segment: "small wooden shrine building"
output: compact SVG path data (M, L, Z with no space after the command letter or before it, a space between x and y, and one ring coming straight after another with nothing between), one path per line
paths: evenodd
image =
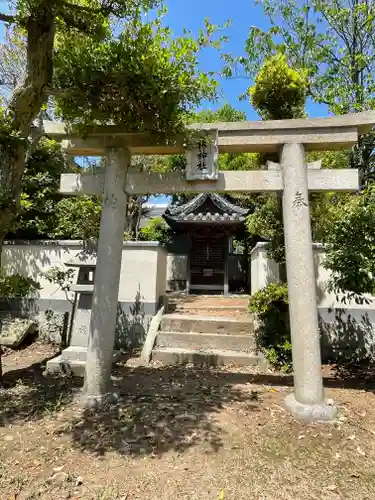
M202 193L183 205L168 207L163 216L168 225L179 234L184 234L187 248L183 250L188 256L186 288L186 292L220 292L225 294L229 292L231 277L230 255L233 249L233 239L242 237L244 232L244 222L249 210L232 204L226 199L215 193Z

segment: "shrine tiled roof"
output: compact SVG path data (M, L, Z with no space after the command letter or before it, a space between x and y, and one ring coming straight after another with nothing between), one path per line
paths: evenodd
M190 222L201 223L237 223L244 222L246 216L250 210L235 205L219 195L215 193L202 193L187 203L183 205L168 208L163 216L168 223Z

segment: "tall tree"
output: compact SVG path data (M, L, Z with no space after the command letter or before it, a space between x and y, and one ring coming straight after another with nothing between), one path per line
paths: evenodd
M159 0L17 0L10 3L10 12L0 13L0 21L17 28L24 38L26 49L26 65L24 78L11 93L6 107L2 112L0 127L0 246L19 210L23 174L33 138L35 121L50 95L54 95L59 101L58 110L61 116L75 122L87 124L100 121L106 123L120 120L127 125L129 130L152 130L163 134L183 127L182 116L204 97L212 97L215 92L215 83L209 76L197 71L197 54L213 33L212 27L207 23L205 33L201 33L195 41L189 35L172 39L170 30L161 27L159 18L152 22L142 22L142 11L161 5ZM113 21L119 23L120 35L114 36L110 28Z
M375 2L371 0L305 0L301 1L267 0L255 0L262 7L271 27L266 31L254 25L250 29L245 48L247 52L245 56L235 58L228 54L224 56L227 63L224 72L228 77L246 76L250 79L255 76L266 59L272 55L281 52L285 54L290 65L294 68L301 68L307 72L309 83L308 94L314 101L328 105L331 112L338 114L374 109L375 101ZM360 138L359 147L354 148L351 160L352 166L360 167L363 173L365 183L374 177L375 161L373 153L375 140L373 132Z

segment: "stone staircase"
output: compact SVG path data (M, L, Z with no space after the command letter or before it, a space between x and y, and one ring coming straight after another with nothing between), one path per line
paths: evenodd
M264 357L256 352L254 333L254 320L247 312L248 297L232 298L219 296L197 297L189 296L185 298L170 300L168 311L163 317L152 354L152 360L162 362L166 364L177 363L191 363L199 365L231 365L246 366L255 365L264 366Z

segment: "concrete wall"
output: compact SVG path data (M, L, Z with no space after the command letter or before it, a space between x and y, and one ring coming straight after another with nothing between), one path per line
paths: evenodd
M259 290L265 287L272 282L278 282L279 278L278 265L272 260L267 257L267 243L257 243L251 252L251 294L255 293Z
M323 244L313 243L317 292L319 321L320 327L323 359L350 363L355 363L368 357L374 358L375 352L375 296L366 296L368 304L357 304L353 302L346 303L342 299L327 291L327 284L331 274L323 265L325 252ZM278 265L267 257L267 243L258 243L251 252L251 290L252 294L272 282L279 281Z
M327 292L327 286L330 276L330 271L323 267L325 255L324 245L314 242L313 246L318 303L318 307L325 308L350 308L368 310L368 309L375 310L375 297L371 296L366 296L370 304L358 304L352 303L348 304L342 301L342 296L336 297L337 295ZM276 262L268 258L267 253L267 243L259 243L251 250L251 292L252 294L271 283L279 281L279 275L278 266Z
M6 242L3 248L2 263L7 273L11 274L16 273L32 277L40 283L42 288L34 297L22 300L13 299L4 301L0 304L2 311L10 311L14 314L24 314L33 315L38 319L41 336L49 340L59 341L64 335L64 330L69 322L67 315L71 314L74 295L71 291L66 293L57 285L50 283L43 275L54 266L65 270L69 268L65 264L75 258L84 254L82 243L78 241L28 241ZM161 298L166 292L167 253L158 242L124 242L119 294L118 335L118 344L134 344L145 334L152 316L156 313Z

